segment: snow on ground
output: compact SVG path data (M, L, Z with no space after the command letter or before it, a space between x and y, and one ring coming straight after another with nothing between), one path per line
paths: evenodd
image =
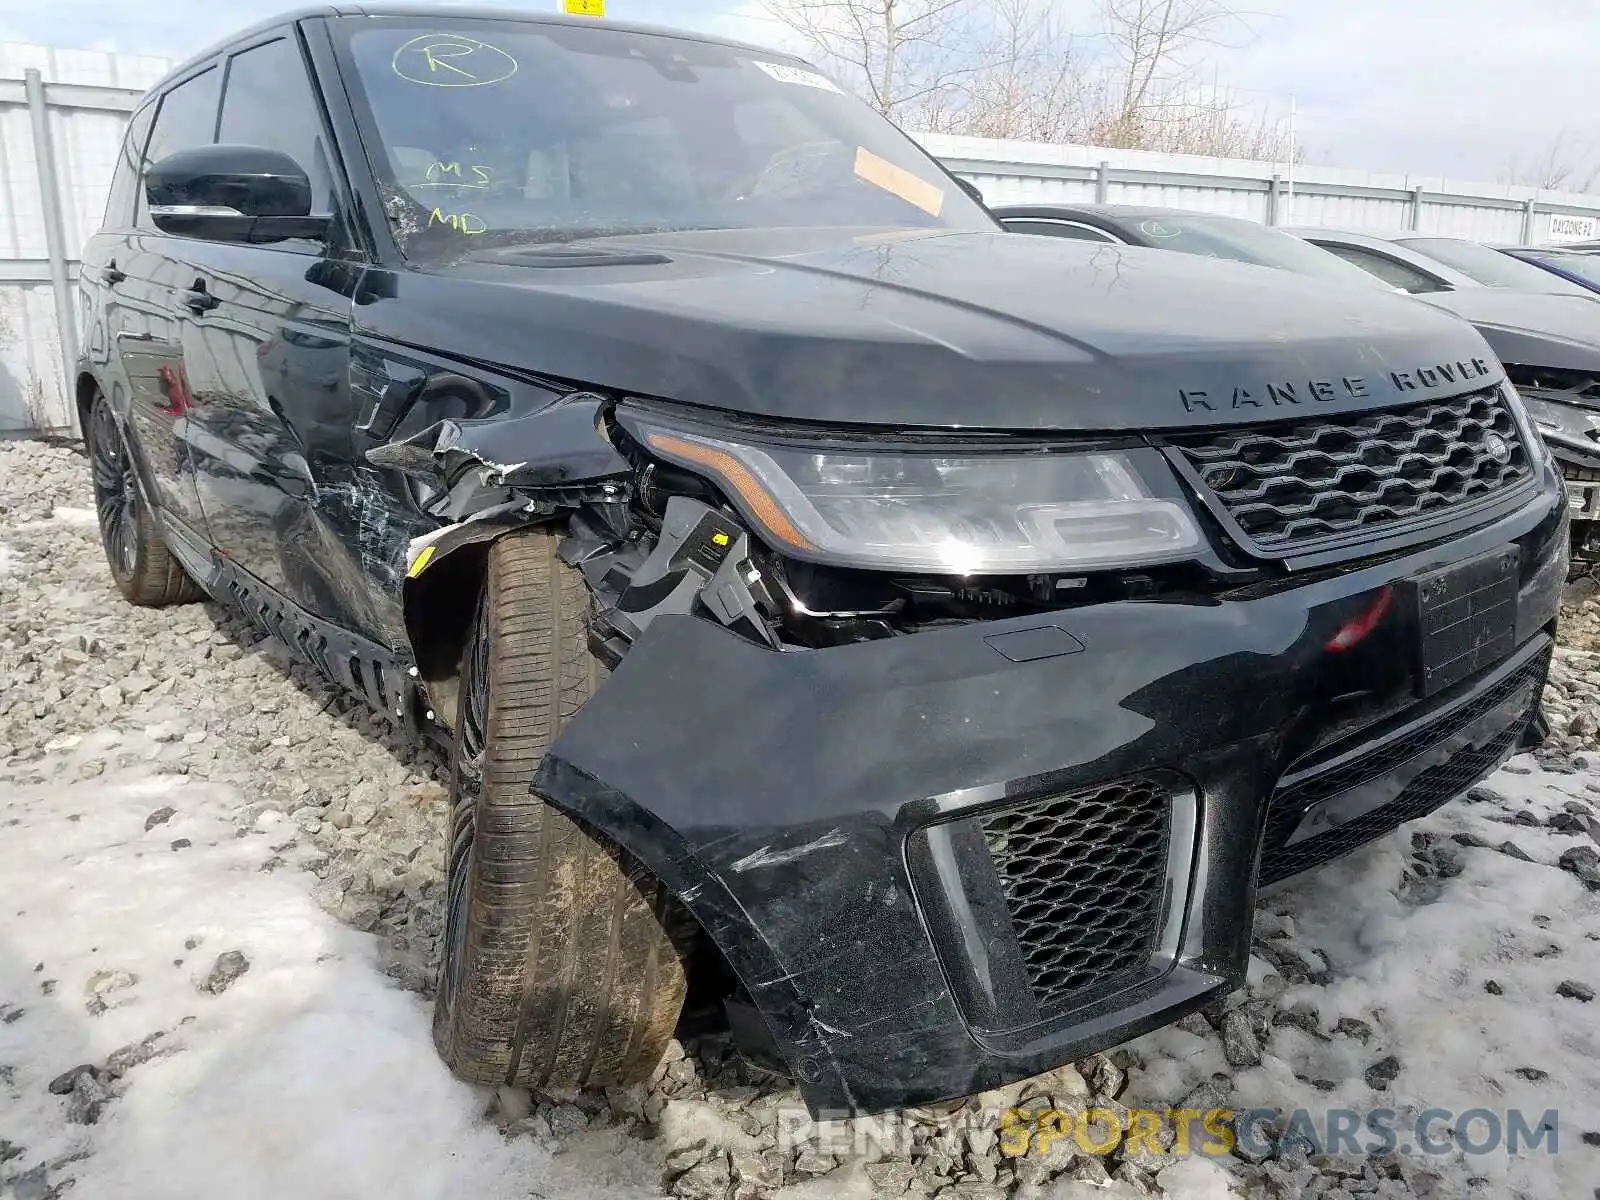
M1134 1042L1148 1072L1124 1103L1136 1104L1142 1091L1192 1087L1219 1070L1232 1076L1228 1091L1235 1108L1305 1109L1323 1131L1329 1110L1394 1109L1401 1145L1415 1144L1410 1125L1423 1111L1490 1109L1501 1123L1516 1108L1534 1130L1548 1109L1557 1111L1558 1151L1459 1153L1417 1158L1410 1169L1416 1178L1434 1174L1442 1195L1585 1197L1600 1181L1600 1149L1582 1139L1600 1137L1600 948L1600 894L1557 865L1561 853L1593 843L1584 818L1600 799L1600 774L1543 772L1523 755L1466 799L1264 900L1256 925L1257 943L1281 956L1278 966L1257 958L1251 995L1271 998L1272 1026L1256 1063L1232 1069L1222 1047L1173 1027ZM1482 1146L1490 1130L1482 1116L1463 1130L1468 1146ZM1445 1142L1459 1123L1442 1115L1426 1131ZM1498 848L1506 843L1537 861L1526 861Z
M83 459L63 450L0 444L0 1199L297 1196L384 1200L471 1195L609 1200L666 1193L684 1200L866 1200L879 1194L941 1200L1106 1200L1111 1197L1510 1197L1587 1199L1600 1181L1600 998L1600 868L1600 601L1576 596L1545 700L1557 732L1549 752L1517 759L1479 791L1304 881L1262 898L1248 988L1172 1027L944 1114L916 1113L910 1149L842 1156L781 1138L794 1090L741 1064L717 1036L676 1043L648 1086L589 1097L493 1096L451 1080L431 1051L428 1001L438 954L443 814L442 765L214 605L135 610L111 588L89 508ZM1049 1098L1123 1108L1278 1109L1271 1147L1184 1158L1005 1157L996 1144L1000 1110ZM1330 1155L1309 1155L1286 1117L1301 1108L1317 1121L1392 1108L1397 1135L1424 1109L1449 1110L1430 1127L1444 1154L1384 1154L1365 1133ZM1560 1147L1466 1154L1449 1137L1463 1112L1518 1108L1531 1126L1555 1108Z
M488 1096L452 1079L432 1050L426 1006L380 973L374 939L339 924L310 900L306 878L288 864L271 870L288 821L269 812L242 838L230 820L241 800L227 788L159 773L165 752L183 743L102 729L61 749L34 772L35 783L13 783L0 793L0 1013L0 1131L25 1165L47 1164L40 1185L75 1177L73 1196L165 1200L191 1196L389 1198L655 1195L655 1159L614 1132L597 1132L557 1157L536 1138L507 1139L482 1118ZM53 1078L82 1063L103 1066L120 1047L145 1047L152 1056L119 1078L60 1098L46 1089ZM110 755L150 760L148 766L81 781L76 769ZM236 952L249 964L243 975L222 983ZM96 1103L104 1106L95 1125L77 1124Z

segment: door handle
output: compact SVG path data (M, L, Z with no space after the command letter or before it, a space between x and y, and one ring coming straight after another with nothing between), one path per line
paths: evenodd
M116 260L111 260L100 274L102 281L109 285L114 286L124 281L127 277L126 273L117 268Z
M204 286L197 281L197 285L181 294L182 302L193 312L198 315L211 310L219 306L220 301L206 290Z

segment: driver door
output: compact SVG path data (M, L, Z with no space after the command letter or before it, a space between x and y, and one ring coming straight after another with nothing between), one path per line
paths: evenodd
M360 260L336 219L327 243L299 238L259 245L188 239L186 260L194 279L182 333L198 432L194 437L197 481L202 506L215 546L239 571L316 617L383 643L391 643L386 620L374 607L368 577L369 563L391 553L372 511L376 489L364 478L373 472L353 454L350 373L351 289L340 285L359 272L328 268ZM278 150L292 157L313 183L313 212L344 212L341 190L335 186L331 147L297 32L285 27L228 56L217 142Z

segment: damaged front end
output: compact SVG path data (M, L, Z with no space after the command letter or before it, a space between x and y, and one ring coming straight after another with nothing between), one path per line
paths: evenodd
M1489 516L1390 553L1291 575L1222 535L1190 497L1169 453L1149 439L847 433L754 422L672 405L577 393L523 418L445 422L368 457L408 473L420 502L448 523L411 545L407 589L459 572L490 539L530 522L560 523L562 559L583 575L591 595L590 648L613 672L547 751L534 784L541 796L616 841L679 897L739 982L724 1002L732 1032L750 1055L785 1067L813 1110L862 1112L960 1097L1037 1073L1172 1021L1238 985L1246 970L1255 886L1304 870L1436 805L1507 756L1534 722L1564 567L1564 522L1549 478L1530 467ZM1416 659L1416 581L1466 562L1517 596L1505 657L1445 686L1424 685ZM425 680L442 711L454 659L418 650ZM562 462L558 441L585 454Z
M1508 365L1508 371L1565 481L1572 527L1571 555L1575 569L1591 570L1600 564L1600 377L1589 372Z

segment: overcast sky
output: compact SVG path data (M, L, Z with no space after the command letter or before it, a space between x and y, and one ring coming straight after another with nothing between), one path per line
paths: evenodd
M1513 158L1525 163L1545 157L1557 135L1565 137L1564 157L1581 166L1600 157L1600 106L1595 105L1594 58L1600 39L1600 5L1591 0L1261 0L1249 4L1251 35L1213 55L1205 73L1240 89L1239 96L1286 113L1291 94L1297 102L1299 139L1312 163L1486 181L1495 179ZM47 0L27 7L7 3L0 12L0 40L183 57L237 28L296 5L279 0ZM764 16L756 0L608 0L609 17L693 28L765 43L779 42L783 28ZM559 8L559 0L532 0L512 7Z

